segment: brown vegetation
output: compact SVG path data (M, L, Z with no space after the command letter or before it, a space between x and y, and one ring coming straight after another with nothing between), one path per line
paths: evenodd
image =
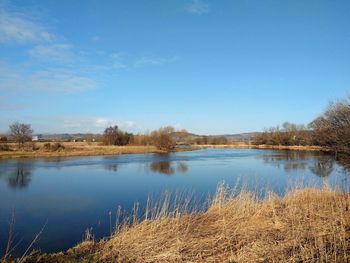
M24 143L32 140L33 130L29 124L24 124L16 122L9 126L10 134L11 138L16 142L17 142L20 148L23 147Z
M152 132L150 135L153 146L154 145L159 149L165 151L171 151L175 149L176 143L174 137L174 133L175 131L173 127L169 126L165 127L163 127L157 130Z
M83 156L106 155L124 154L141 153L156 153L163 152L159 150L154 146L110 146L100 145L100 143L74 142L51 143L37 142L35 145L35 150L29 147L34 144L30 144L27 149L26 148L18 149L15 143L8 143L9 149L8 151L0 151L0 158L23 158L46 157Z
M62 143L57 142L52 144L50 143L45 143L42 148L43 148L43 151L52 151L50 152L62 151L66 148L65 147Z
M328 147L333 149L336 153L341 152L350 153L350 97L343 100L331 103L322 115L313 121L310 126L313 128L313 137L315 144Z
M254 138L252 142L253 145L268 145L291 146L318 146L324 149L333 151L337 157L338 153L350 154L350 97L346 98L346 99L330 103L330 104L321 116L320 116L311 122L308 129L302 125L291 124L287 122L283 124L283 128L281 130L279 127L271 128L256 136Z
M117 127L119 126L113 126L106 128L103 134L103 143L106 145L116 145L123 146L128 145L131 139L132 135L132 134L122 131Z
M233 142L229 142L229 141L226 137L222 136L199 136L191 141L191 144L202 145L226 145Z
M274 145L295 146L305 146L312 145L312 132L306 129L306 127L302 125L293 124L288 122L286 122L282 125L282 129L278 126L267 129L262 133L257 135L253 138L252 145Z
M169 198L165 198L164 202L147 213L146 219L140 222L133 217L131 226L127 224L117 226L118 232L108 239L98 242L89 240L64 253L50 255L34 254L23 262L200 262L350 262L350 195L337 192L326 188L322 189L296 189L286 194L283 198L270 193L265 200L259 200L251 193L244 191L237 195L234 190L231 194L225 187L219 187L216 195L205 212L186 213L187 206L178 206L173 209L169 209Z

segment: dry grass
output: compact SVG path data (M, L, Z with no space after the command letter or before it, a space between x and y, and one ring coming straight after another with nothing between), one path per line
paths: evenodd
M45 143L40 142L35 144L36 150L16 150L16 144L9 144L12 151L0 151L0 159L11 158L25 158L48 157L59 157L80 156L111 155L122 154L145 153L157 153L162 152L154 146L105 146L98 143L76 142L67 142L61 143L65 148L58 151L46 151L44 145Z
M288 150L303 151L330 151L327 148L318 146L296 146L276 145L252 145L241 142L236 142L236 143L221 145L195 145L201 148L239 148L237 149L243 148L264 149Z
M224 187L220 186L215 197L211 202L208 209L204 212L183 213L179 208L169 209L169 199L165 199L162 205L154 207L151 219L140 222L136 220L131 226L126 225L118 227L119 231L107 240L98 242L86 241L67 252L45 257L43 261L36 261L32 260L26 262L69 262L73 259L78 262L208 262L350 262L350 195L341 193L327 189L296 189L286 194L283 198L270 194L263 200L259 200L250 192L231 193Z
M263 149L270 149L287 150L306 151L329 151L329 149L324 147L318 146L295 146L277 145L255 145L257 146L252 146L252 148Z

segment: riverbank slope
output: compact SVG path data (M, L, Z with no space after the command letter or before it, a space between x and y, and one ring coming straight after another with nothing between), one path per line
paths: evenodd
M136 220L130 225L119 226L119 232L100 242L88 240L63 253L51 254L33 254L22 262L169 262L308 262L350 262L350 195L337 192L327 188L321 189L296 189L281 197L271 194L263 200L258 200L252 193L244 192L238 194L228 192L227 188L219 187L216 195L212 200L207 210L203 212L181 213L179 209L169 210L163 203L154 217L140 222Z
M155 153L164 153L164 151L158 149L154 146L139 146L135 145L119 146L115 146L101 145L100 143L92 142L91 143L85 142L60 142L61 147L53 151L44 147L46 143L40 142L33 145L35 146L29 147L25 150L20 150L16 149L16 143L8 144L10 150L6 151L0 151L0 159L23 158L55 157L91 156L107 155L130 154ZM237 144L213 145L194 145L187 147L178 147L173 151L188 151L205 148L215 148L222 149L226 148L241 149L266 149L285 150L308 151L319 151L328 152L329 149L317 146L287 146L279 145L281 146L269 145L253 145L242 143L235 143ZM53 145L56 143L51 143L49 144Z
M20 150L16 150L14 146L10 144L10 150L6 151L0 151L0 159L23 158L55 157L89 156L109 155L128 154L158 153L164 153L164 151L158 149L154 146L135 146L131 145L123 146L113 146L101 145L98 143L76 142L64 142L58 144L62 145L55 150L51 150L44 147L45 143L35 143L34 149ZM194 147L189 147L185 148L177 148L173 151L188 151L198 149ZM56 143L51 143L52 146Z

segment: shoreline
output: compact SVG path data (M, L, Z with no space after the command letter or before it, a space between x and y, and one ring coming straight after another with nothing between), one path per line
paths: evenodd
M0 151L0 160L19 159L24 158L22 159L39 158L62 157L73 157L96 156L108 156L112 155L133 154L166 153L165 151L157 149L155 146L102 146L94 144L89 145L82 143L61 143L64 145L65 149L58 151L45 151L41 150L33 151ZM177 148L172 152L190 151L198 149L198 147L191 147L187 148Z
M241 143L243 144L235 144L215 145L195 145L196 147L203 148L213 148L222 149L226 148L241 149L264 149L279 150L283 150L304 151L316 151L329 152L330 150L324 147L318 146L295 146L275 145L257 145L245 144Z
M166 153L166 152L158 149L154 146L136 146L132 145L124 146L103 146L96 143L61 143L66 147L62 150L56 151L45 151L41 150L31 151L18 151L14 150L10 151L0 151L0 160L27 158L39 158L58 157L101 156L110 155L133 154L162 153ZM212 145L190 145L190 147L176 147L173 152L190 151L203 149L207 148L220 149L260 149L281 150L304 151L312 151L329 152L330 150L324 147L316 146L305 146L261 145L253 145L240 143L238 144ZM37 145L43 144L42 142Z

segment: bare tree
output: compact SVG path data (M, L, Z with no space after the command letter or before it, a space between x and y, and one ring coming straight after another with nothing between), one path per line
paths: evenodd
M26 124L15 122L9 126L10 134L10 135L14 141L15 140L18 144L20 148L23 147L24 143L28 141L31 141L33 133L33 129L32 129L30 124Z
M106 128L104 132L103 137L104 144L109 145L125 145L129 144L130 140L131 140L132 134L119 130L118 126L114 125L116 126Z
M158 149L166 151L170 151L174 149L176 144L175 140L174 139L174 132L175 132L174 128L170 126L165 126L167 127L163 127L151 133L151 138L152 142Z
M299 125L287 122L284 122L281 128L278 126L267 129L265 129L263 133L260 133L254 136L252 143L256 145L264 144L271 145L288 145L286 146L295 145L311 145L311 132L303 125Z
M346 98L346 99L334 102L331 103L322 115L315 119L310 125L313 130L313 134L314 142L319 145L323 146L327 146L333 149L335 153L342 152L350 152L350 97Z
M180 130L175 132L175 140L179 143L187 143L189 135L188 131L186 129L182 129Z

